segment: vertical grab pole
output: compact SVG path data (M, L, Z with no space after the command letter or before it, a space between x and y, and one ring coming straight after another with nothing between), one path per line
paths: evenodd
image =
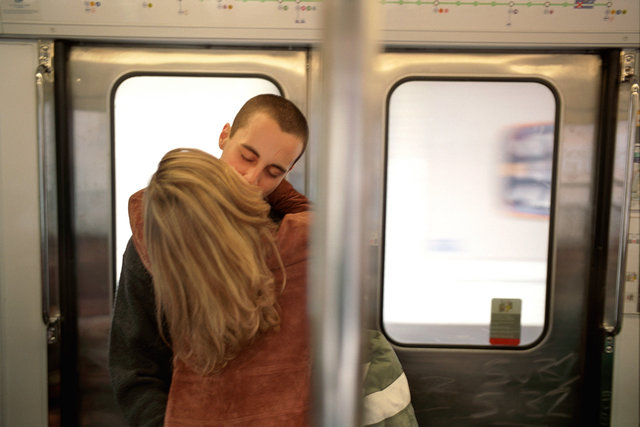
M609 247L607 277L605 292L605 303L603 316L602 327L612 340L620 331L622 318L627 246L627 242L629 229L634 148L637 137L636 115L640 107L640 88L635 70L638 59L636 51L621 52L622 71L620 91L621 117L620 122L627 124L626 135L615 143L619 146L614 164L614 177L612 187L611 219L609 227Z
M315 170L317 176L310 177L317 185L316 215L312 234L313 244L310 268L311 287L309 304L312 322L314 426L358 426L361 418L361 391L362 283L365 266L366 229L370 222L371 209L367 209L372 180L367 174L372 162L366 157L374 155L373 150L367 150L367 125L371 103L368 102L370 77L376 44L374 32L377 28L376 15L377 2L366 0L329 0L324 2L323 42L321 46L321 86L320 121L311 125L319 135Z
M35 75L37 102L38 152L39 172L41 255L42 281L42 306L43 320L47 328L47 336L48 344L56 344L59 338L60 305L59 300L58 267L59 263L58 242L57 178L55 128L54 72L53 67L54 43L42 40L39 44L39 65Z
M59 274L60 270L57 162L55 107L55 93L54 86L55 80L53 63L54 55L54 43L50 41L40 41L38 47L38 67L35 74L37 119L39 183L40 215L41 269L42 277L42 318L46 327L48 370L48 398L49 426L58 426L61 422L60 394L61 374L61 338L60 334L61 322L60 291Z

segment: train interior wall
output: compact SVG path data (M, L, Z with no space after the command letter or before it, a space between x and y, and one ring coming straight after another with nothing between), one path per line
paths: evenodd
M38 64L38 42L31 37L0 39L0 426L43 426L49 423L48 403L47 332L42 319L42 308L41 205L39 183L42 172L39 168L36 90L34 74ZM618 427L635 427L640 425L640 413L637 405L640 400L639 370L640 360L640 324L638 294L640 263L639 237L640 231L640 185L639 180L640 152L635 163L634 196L628 244L626 285L622 330L616 341L611 425ZM312 23L317 21L316 8L307 15ZM4 2L3 7L18 8L17 0L13 6L7 6L10 2ZM24 2L28 8L41 2ZM310 122L314 124L315 118L310 116ZM315 188L307 188L312 195ZM511 13L509 19L518 17ZM42 3L42 9L49 7ZM128 37L126 32L121 37Z

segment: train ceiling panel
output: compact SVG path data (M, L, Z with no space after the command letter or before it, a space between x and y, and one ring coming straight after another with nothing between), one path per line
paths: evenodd
M109 39L209 43L314 44L322 39L323 0L0 0L0 37L41 37L67 39ZM624 46L635 47L640 44L640 2L633 0L376 0L380 4L379 15L382 41L389 45L454 46L534 46L565 47L586 46L591 47Z
M640 41L640 3L636 0L557 0L553 1L537 0L497 0L401 1L383 0L385 39L389 42L410 43L424 41L441 44L488 45L497 45L596 46L637 46Z

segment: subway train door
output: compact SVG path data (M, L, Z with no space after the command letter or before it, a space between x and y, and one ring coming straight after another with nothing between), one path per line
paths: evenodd
M616 87L619 54L478 54L387 52L379 55L376 73L382 114L379 181L381 221L372 241L380 262L374 274L381 288L371 290L373 325L380 326L397 350L411 387L412 399L420 425L436 426L541 425L588 425L608 420L607 360L613 350L617 310L604 304L618 289L604 277L612 272L604 264L616 262L622 205L611 202L611 187L624 182L624 165L627 158L628 102L620 112L620 124L613 120L619 104Z
M67 48L66 84L69 137L66 149L61 149L62 167L69 170L68 181L59 185L68 187L65 205L70 215L68 250L63 255L69 264L61 288L63 310L62 347L60 363L62 395L59 401L63 425L117 426L125 424L114 402L107 366L108 331L123 251L130 236L127 214L127 201L130 194L145 186L163 154L173 147L197 147L217 155L219 134L224 124L233 121L234 115L246 100L259 93L279 93L292 100L303 112L307 113L307 52L303 50L261 50L149 48L72 46ZM304 191L305 161L301 160L288 178L297 189Z

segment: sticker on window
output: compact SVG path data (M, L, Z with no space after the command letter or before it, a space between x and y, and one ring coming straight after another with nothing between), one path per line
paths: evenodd
M521 313L522 303L521 299L502 299L494 298L491 303L490 344L494 345L513 346L519 345L521 333Z

